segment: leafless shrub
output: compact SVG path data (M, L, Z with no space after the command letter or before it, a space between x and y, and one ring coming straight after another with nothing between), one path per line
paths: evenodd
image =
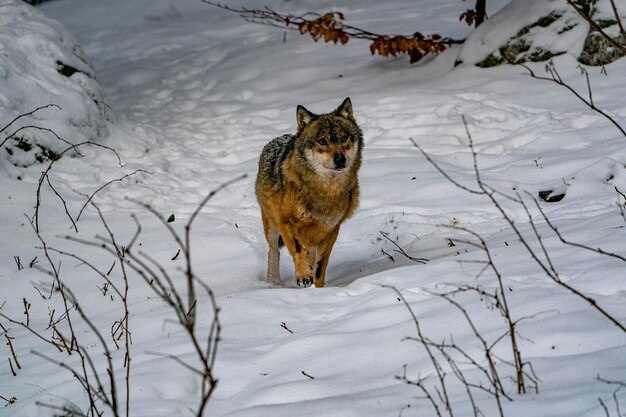
M196 356L196 364L185 361L178 356L156 352L149 352L154 355L171 359L200 378L201 386L198 405L194 410L195 416L201 416L218 382L213 372L221 330L218 307L213 292L209 286L193 272L191 259L192 253L190 235L194 221L201 210L215 194L229 185L246 177L243 175L218 187L209 193L197 207L184 227L184 234L180 235L169 222L148 204L136 202L153 215L164 227L181 251L185 264L182 271L186 284L183 290L174 284L175 280L162 263L144 251L135 249L142 230L141 224L135 215L131 215L136 225L135 233L127 245L122 246L117 243L114 235L108 227L102 213L98 210L102 222L109 233L105 236L96 236L95 240L86 240L67 235L67 239L82 245L97 248L111 254L125 270L133 271L169 306L176 316L177 322L185 332ZM202 290L211 304L212 314L208 331L204 333L197 328L196 309L198 300L196 294L197 289ZM124 322L115 322L112 328L112 337L119 335L120 327ZM101 274L102 279L111 286L106 274ZM70 254L64 254L75 258L81 260Z
M474 237L475 241L464 239L453 239L453 241L475 247L484 253L486 259L483 261L473 261L484 266L477 275L476 278L480 277L486 270L491 270L498 284L497 290L493 294L488 292L477 285L473 286L469 285L457 288L454 292L447 294L452 295L456 292L461 292L470 291L489 301L490 305L500 313L507 323L508 331L502 337L509 337L513 360L516 373L517 394L522 394L526 392L525 375L529 374L524 369L525 364L530 368L530 364L524 363L518 343L517 331L516 327L518 322L524 318L514 320L509 305L503 277L498 268L494 262L492 254L484 239L477 233L467 228L456 225L454 226L446 226L458 231L461 231ZM533 387L537 388L537 384L535 379L531 378Z
M542 236L538 233L535 222L524 201L520 197L517 201L524 207L530 224L535 234L536 239L542 249L545 260L540 260L532 251L525 241L521 241L530 253L534 260L555 283L587 302L602 315L616 326L621 331L626 333L626 327L613 315L600 306L594 299L578 290L561 279L552 262L549 254L545 248ZM611 116L594 105L591 85L587 71L579 65L579 67L586 80L588 99L585 98L564 81L559 74L553 62L549 62L546 66L546 71L551 77L542 77L537 75L526 65L521 64L529 73L532 78L552 82L570 91L577 98L590 108L604 117L619 130L622 135L626 140L626 130ZM528 194L545 222L563 244L604 256L613 258L622 262L626 262L626 256L610 252L598 247L593 247L572 241L564 237L546 214L535 197ZM625 209L626 205L626 195L615 186L617 194L617 204L622 218L626 221ZM626 42L626 36L618 13L613 1L611 0L612 7L619 25L622 36ZM520 236L519 231L512 223L510 219L505 217L508 223L512 225L516 233ZM572 7L581 12L571 0L567 0ZM476 155L471 145L472 154L476 160ZM471 136L467 130L470 143L472 143ZM620 196L625 201L620 203ZM588 19L590 23L595 24L592 20ZM467 123L463 120L467 129Z
M472 189L459 183L450 177L418 144L413 141L414 146L423 154L430 163L450 181L461 189L471 193L485 196L489 200L509 226L536 265L555 283L573 294L589 303L595 310L618 327L621 331L626 333L626 327L614 316L597 303L595 299L583 293L561 279L550 254L544 244L545 237L540 234L535 220L525 200L519 194L515 196L509 196L491 187L482 180L477 162L477 154L474 147L474 143L464 116L463 120L469 142L469 148L472 155L475 179L479 190ZM564 239L558 230L549 220L536 198L530 194L529 195L543 218L562 243L601 255L608 256L623 262L626 257L606 251L600 248L594 248ZM507 210L501 203L500 199L505 199L521 206L526 214L528 222L532 230L532 234L530 238L525 235ZM539 245L541 253L537 253L530 241L533 241Z
M26 320L17 320L0 311L0 317L12 324L25 329L59 352L79 356L79 365L71 365L47 353L31 352L69 372L77 379L86 394L89 402L86 412L82 413L64 406L45 403L38 404L78 416L100 416L104 407L115 417L129 414L130 407L131 361L132 334L130 329L128 304L129 286L129 272L133 271L158 295L163 299L176 315L177 321L187 334L197 356L197 364L189 363L174 355L158 353L153 354L172 359L201 378L200 400L194 414L201 416L217 384L213 371L221 330L218 307L212 289L194 273L191 267L190 233L193 221L202 208L215 194L228 185L246 176L242 176L217 188L208 195L196 209L185 226L185 233L183 237L147 203L141 205L157 217L171 234L175 242L180 246L186 265L184 273L188 287L182 290L174 285L174 279L163 265L147 253L134 249L142 230L141 225L135 215L136 231L127 246L120 243L98 206L91 200L90 205L96 212L105 231L105 236L97 235L94 240L87 240L70 235L65 238L82 246L101 249L111 255L115 262L112 268L101 268L84 256L67 250L50 247L33 222L31 222L49 266L44 271L53 277L53 285L57 288L63 303L63 312L59 317L54 310L49 312L50 318L47 330L41 331ZM97 327L82 307L72 290L63 282L58 264L53 255L75 260L92 271L98 277L104 281L107 288L116 294L122 307L122 317L112 324L107 334ZM209 300L213 312L208 331L204 334L196 328L196 288L202 289ZM105 358L104 369L98 366L93 350L88 350L80 342L75 324L77 320L85 324L96 338ZM124 375L123 397L118 382L114 351L120 351ZM121 282L112 277L112 270L121 277ZM184 293L189 297L184 302Z
M450 227L468 234L474 237L476 241L456 239L455 240L475 247L479 249L486 255L486 261L480 261L484 266L480 272L479 276L489 269L493 272L498 284L497 305L507 323L509 328L508 335L511 345L513 361L515 365L517 380L517 390L519 394L526 393L526 385L524 381L524 377L526 373L523 368L524 364L517 341L517 334L515 326L517 321L512 319L512 315L508 305L507 298L502 276L494 262L489 249L483 238L477 233L469 229L455 225ZM483 182L478 167L476 154L472 140L464 117L463 118L467 133L470 139L469 144L473 159L474 173L478 189L469 188L455 180L448 174L411 138L413 144L424 156L443 176L460 189L472 194L483 195L490 199L502 214L510 218L496 196L505 196ZM475 292L480 292L480 288L475 288Z
M626 333L626 327L617 317L602 306L592 297L579 290L562 279L545 244L546 237L539 232L537 222L526 201L521 195L509 196L483 182L477 160L477 153L464 115L463 121L468 139L470 152L472 157L476 188L469 187L456 181L413 140L413 144L424 156L443 176L460 189L472 194L485 196L492 204L514 233L532 260L553 282L589 304L596 311L613 324L622 332ZM507 303L502 274L498 271L485 240L477 233L471 230L452 225L453 229L462 231L472 236L475 240L455 240L480 249L486 255L486 261L481 261L484 265L478 276L483 274L487 269L491 269L496 278L499 290L491 296L493 301L507 321L509 328L507 334L510 338L517 375L518 393L525 392L524 376L533 375L533 383L537 386L532 369L530 374L524 370L524 364L515 337L516 333L515 326L520 319L513 320ZM530 198L544 222L562 243L580 250L588 251L601 256L606 256L621 262L626 262L626 257L603 249L571 241L565 237L548 217L537 199L527 192L527 198ZM530 237L525 234L502 203L503 200L522 207L531 230ZM446 294L438 294L458 308L462 308L458 303L454 304L450 297L456 291L474 291L484 296L486 293L478 287L468 286ZM617 189L620 212L624 218L623 203L619 202L619 198L625 196ZM576 95L595 110L591 95L588 101ZM556 72L552 72L558 84L563 84ZM598 110L613 122L623 132L620 126L606 114ZM606 405L599 400L604 409L608 412Z
M53 278L49 296L45 296L36 288L42 299L51 299L56 287L62 301L62 312L55 317L56 309L49 312L49 324L45 331L37 329L30 322L30 310L32 305L23 298L25 320L17 320L8 316L0 311L0 316L9 322L24 328L43 341L69 356L76 354L80 359L79 365L75 368L46 354L39 352L32 353L70 371L82 386L90 402L85 415L93 416L101 415L101 404L110 409L114 416L121 415L118 397L118 391L115 385L115 370L113 366L111 349L107 345L105 337L82 308L71 289L64 285L60 272L60 264L54 262L51 254L55 252L61 255L79 259L79 257L50 247L41 233L39 222L42 202L42 190L45 183L59 199L74 230L78 232L77 222L86 205L91 203L101 215L99 210L92 201L95 194L113 182L122 180L143 170L139 170L109 182L99 188L88 198L75 219L70 213L66 200L53 184L50 175L53 166L67 153L82 156L78 148L89 145L110 151L117 157L118 163L122 166L121 160L117 152L112 148L90 141L74 144L56 134L53 130L34 125L24 125L5 137L0 146L16 136L20 132L27 129L45 130L69 147L54 155L39 179L36 194L35 214L28 219L39 241L47 263L46 268L37 264L37 257L30 262L30 267L44 272ZM124 287L122 291L109 279L108 283L118 294L124 310L124 317L118 323L117 331L120 338L124 338L124 366L126 370L125 383L126 405L125 416L129 415L130 381L130 338L128 306L128 276L122 266L122 280ZM101 343L107 360L105 372L108 376L110 388L106 388L99 376L98 368L90 354L79 341L73 321L73 316L87 326ZM0 130L2 134L18 120L32 115L38 111L51 107L61 110L58 105L49 104L18 116ZM99 274L104 274L87 260L81 259L83 263ZM19 369L19 363L11 344L13 358ZM103 224L114 241L114 239L108 226L102 217ZM56 405L46 403L40 405L59 409ZM64 410L76 415L81 415L75 410ZM123 255L118 246L118 258ZM16 259L20 270L21 263ZM16 374L10 362L14 376ZM9 334L6 339L10 342ZM120 346L115 343L118 350Z
M48 264L46 268L39 266L35 267L53 277L53 285L57 288L63 312L57 317L55 309L49 312L49 322L47 328L43 330L30 323L28 313L25 320L17 320L0 311L0 316L8 322L26 330L50 346L55 348L57 352L71 357L75 354L79 357L77 365L71 365L53 355L54 351L47 353L33 350L32 354L52 363L70 372L79 383L86 394L88 401L87 411L83 413L71 408L48 403L37 402L42 406L66 412L73 416L100 416L104 407L110 411L114 417L129 415L130 393L130 329L128 321L128 274L122 269L121 280L124 287L121 291L117 284L107 278L109 283L119 295L124 312L122 333L126 341L121 349L124 358L125 376L125 414L120 403L120 391L117 387L117 377L113 351L105 335L94 323L92 319L85 311L72 290L64 284L60 271L60 266L53 258L54 252L80 261L98 274L103 274L94 264L78 256L50 247L41 233L33 222L30 223L41 245L41 249ZM96 339L103 352L105 366L99 366L98 357L80 341L85 333L77 331L77 322L85 325Z
M488 341L483 335L468 310L455 296L474 290L475 288L458 289L447 292L438 292L422 289L426 293L443 300L450 304L462 315L474 338L474 342L479 348L481 354L472 353L467 346L462 346L455 342L454 335L450 335L449 340L435 341L424 333L419 319L404 296L397 288L390 286L382 286L394 291L399 299L408 310L416 329L417 337L409 337L408 340L416 341L424 350L432 367L433 372L415 377L408 376L405 364L403 374L396 377L400 381L418 388L423 399L427 400L438 417L445 415L452 417L459 411L454 409L449 394L455 380L463 387L471 414L475 417L486 415L481 411L479 394L486 395L493 399L499 416L504 417L503 400L512 401L499 370L498 364L507 364L507 362L499 359L494 352L496 345L507 336L509 329L494 340ZM526 371L522 371L536 388L537 382L534 376ZM484 292L483 297L495 302L497 296Z
M192 270L190 233L193 222L201 210L215 194L233 182L243 179L245 175L223 184L207 195L192 214L181 235L149 204L137 203L160 221L180 249L185 265L183 273L186 285L183 289L175 286L173 277L159 260L136 248L142 229L136 215L132 216L136 226L135 233L127 244L121 243L94 199L95 195L113 182L121 181L143 170L138 170L106 183L89 195L83 194L86 200L76 216L72 216L64 197L53 185L50 174L56 162L65 154L74 151L77 155L81 146L96 146L113 153L122 167L121 159L114 149L89 141L76 144L63 140L69 146L50 162L40 177L36 195L35 215L27 217L40 244L40 249L46 262L43 267L34 258L29 265L53 277L49 290L35 288L42 300L57 303L57 307L49 308L47 327L41 329L41 321L31 321L31 303L23 299L24 317L18 320L3 310L5 303L0 304L0 318L14 326L23 329L43 342L49 350L33 351L33 355L55 364L73 375L86 395L88 403L84 412L73 406L38 402L42 406L73 416L97 417L106 411L115 417L130 415L131 391L132 335L128 302L131 274L137 274L171 308L193 347L197 359L196 363L189 363L177 356L155 353L173 360L198 376L201 381L200 399L194 412L197 417L201 416L217 384L213 371L221 331L219 312L213 292ZM65 241L77 244L79 249L76 253L67 248L52 247L42 232L39 220L42 212L42 188L47 184L60 201L75 233L78 231L77 223L86 208L92 208L105 232L91 240L71 235L65 236ZM89 270L104 283L100 290L103 294L112 291L111 300L117 303L121 315L105 330L97 325L85 310L76 295L63 279L61 271L62 259L74 260ZM198 329L196 311L198 289L202 290L209 301L212 310L207 331ZM13 348L11 332L16 330L0 324L12 355L8 362L15 376L19 370L18 356ZM96 248L110 255L112 262L103 267L88 257L82 249ZM84 347L95 339L97 349ZM0 131L4 131L17 120L33 112L18 117Z
M464 115L463 121L473 162L474 175L477 188L465 186L454 179L415 142L411 139L412 143L443 176L458 188L472 194L485 196L497 210L515 234L534 263L556 284L587 303L599 314L618 328L620 332L626 333L626 326L612 313L599 304L596 299L581 291L562 279L544 242L546 238L539 231L537 221L533 215L526 199L521 195L509 196L491 187L482 180L477 161L477 153ZM519 64L526 69L532 78L552 82L566 89L591 109L604 117L619 130L626 139L626 131L613 117L595 105L588 73L584 68L579 67L586 80L587 90L586 98L563 80L552 61L544 67L549 77L537 76L527 65ZM611 258L618 262L626 262L626 256L603 249L576 242L564 236L555 224L548 216L538 200L531 193L525 193L527 199L531 201L545 224L554 234L562 244L584 251ZM493 262L488 246L478 233L454 225L455 230L461 230L473 236L477 241L462 241L463 243L476 247L485 253L487 260L479 275L489 268L493 271L498 281L502 301L499 305L510 326L509 335L515 335L514 325L517 321L512 321L506 305L506 298L503 288L503 278ZM526 236L500 201L508 201L522 207L532 232L530 236ZM620 406L617 396L618 391L626 385L620 381L608 381L597 377L600 381L617 386L612 395L617 416L621 416ZM616 187L618 211L626 223L626 195ZM600 397L598 400L607 417L610 417L609 408ZM626 36L620 23L621 34L626 41ZM517 358L516 348L514 348L514 358ZM618 22L620 21L612 1ZM512 347L517 344L512 340ZM480 289L472 288L479 293ZM539 251L534 249L538 245Z

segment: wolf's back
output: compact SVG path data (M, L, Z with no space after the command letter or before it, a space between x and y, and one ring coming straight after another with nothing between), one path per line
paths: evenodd
M281 169L281 165L292 152L294 148L295 135L287 134L280 137L275 138L264 146L259 161L259 172L257 178L257 187L262 184L265 185L278 185L282 187L283 177Z

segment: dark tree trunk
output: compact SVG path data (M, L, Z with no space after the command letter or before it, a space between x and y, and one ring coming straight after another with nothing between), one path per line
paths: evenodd
M486 12L486 0L477 0L476 3L475 10L476 14L475 19L475 27L477 27L484 22L484 21L487 17Z

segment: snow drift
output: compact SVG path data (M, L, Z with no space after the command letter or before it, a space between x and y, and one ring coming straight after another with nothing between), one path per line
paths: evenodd
M65 140L74 143L86 140L97 140L108 133L106 121L111 119L111 112L107 105L104 93L75 38L59 23L47 17L41 12L19 0L9 0L0 3L0 82L2 89L0 96L1 129L17 116L50 104L56 105L38 111L29 117L22 118L4 132L3 140L21 127L31 125L51 130ZM25 166L51 158L67 147L67 143L56 138L52 133L34 128L22 130L6 142L1 151L0 165L6 158L12 165Z

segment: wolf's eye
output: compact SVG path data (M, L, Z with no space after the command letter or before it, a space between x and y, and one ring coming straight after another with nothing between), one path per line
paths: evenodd
M326 139L320 139L319 141L318 139L318 144L323 145L321 146L326 146L328 143Z

